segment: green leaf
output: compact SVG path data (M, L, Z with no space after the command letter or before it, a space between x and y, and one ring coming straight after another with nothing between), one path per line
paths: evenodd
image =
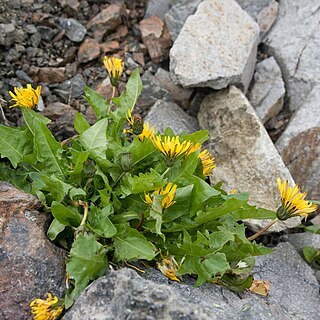
M303 254L306 261L307 261L310 265L316 257L320 255L320 251L310 246L307 246L303 247Z
M80 234L75 240L71 249L69 258L66 265L66 271L70 279L74 280L74 288L72 292L67 292L66 298L67 302L66 309L72 304L73 299L77 298L83 290L84 290L91 280L94 280L103 275L108 265L108 262L105 249L96 239L93 234Z
M32 134L35 135L34 125L39 123L43 123L45 125L49 124L51 121L51 120L43 116L35 111L31 109L25 108L21 108L22 114L25 122Z
M85 94L85 98L88 102L89 103L98 119L102 118L107 116L108 110L110 106L110 105L105 99L105 98L98 93L87 86L85 86L84 89Z
M224 230L222 231L215 231L210 234L209 238L210 244L210 248L211 248L218 251L219 250L228 242L230 241L234 241L235 239L233 233L228 230Z
M242 292L246 289L250 288L253 282L253 277L254 276L250 275L246 277L241 276L232 274L226 274L220 279L221 284L225 286L230 290L237 292Z
M60 233L65 230L65 225L61 223L55 218L51 223L47 232L48 238L52 241L54 241L59 233Z
M82 134L85 131L90 128L90 125L83 115L83 114L80 113L78 112L77 111L74 123L74 127L76 131L78 134Z
M307 231L317 234L320 234L320 224L318 224L316 225L306 226L304 229Z
M62 161L60 159L62 152L62 148L61 144L57 142L53 136L50 131L45 125L44 123L40 122L36 122L34 125L34 145L38 161L46 164L42 169L47 173L52 173L58 176L64 176Z
M80 137L80 141L83 146L86 150L90 152L91 156L96 157L98 157L102 159L106 159L106 151L107 141L106 132L108 124L108 119L105 118L98 121L92 126L81 134Z
M124 227L116 226L119 230L117 235L113 238L114 240L114 250L115 248L114 257L116 262L123 261L142 259L148 260L152 260L156 256L155 249L152 243L147 240L140 232L132 228L128 227Z
M111 238L117 233L117 229L116 228L113 224L108 217L112 212L112 207L109 205L102 209L99 209L95 207L90 208L88 217L88 221L92 229L98 236L106 238Z
M137 102L139 96L140 96L142 89L142 81L139 73L139 69L137 68L131 75L126 85L126 90L124 94L117 98L113 98L112 100L119 106L121 106L121 109L118 108L115 112L116 115L120 110L120 112L125 115L129 108L131 112L132 111Z
M190 141L193 143L198 143L202 144L206 141L208 140L208 131L206 130L200 130L193 133L186 135L181 135L182 140L189 141Z
M53 216L62 224L66 226L78 227L80 225L82 218L81 214L79 213L77 208L70 206L65 206L62 204L54 201L52 204L51 208Z
M26 128L13 128L1 125L0 126L0 155L2 158L7 157L11 163L14 168L16 168L18 164L22 161L27 154L32 153L33 145L33 138L28 129Z
M58 202L61 202L68 193L71 188L72 190L72 185L66 183L61 180L55 176L53 175L49 176L45 174L34 173L30 173L30 177L33 181L32 186L33 184L33 190L36 191L40 190L42 191L46 191L50 194L51 194L53 199Z

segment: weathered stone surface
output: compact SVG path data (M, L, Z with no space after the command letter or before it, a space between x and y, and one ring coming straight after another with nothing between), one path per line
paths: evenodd
M46 292L50 292L63 297L65 288L65 279L64 262L65 256L63 251L52 244L48 239L46 235L46 228L48 224L48 215L33 210L39 209L39 201L30 195L24 193L16 189L7 183L0 182L0 219L6 220L0 235L0 284L1 300L0 319L7 320L17 319L26 320L31 318L29 306L30 301L38 297L44 297Z
M275 250L273 254L259 257L256 258L257 263L254 270L256 278L270 281L270 295L266 300L270 303L274 303L279 305L296 319L318 320L320 312L320 305L319 284L311 267L302 259L294 248L290 243L280 243Z
M68 78L67 77L65 73L65 68L61 67L57 68L51 67L43 67L38 69L38 77L40 81L45 83L48 84L55 83L59 83L64 81Z
M98 41L94 39L85 39L85 41L83 41L79 49L78 53L78 57L79 63L85 63L93 60L99 57L100 55L100 46Z
M112 91L113 91L109 76L97 84L96 85L94 89L96 91L106 99L110 99L110 98L112 95Z
M60 85L57 87L62 90L66 90L70 96L70 98L79 98L84 93L83 90L86 84L82 74L78 74L72 78L65 81Z
M284 161L296 182L302 187L304 191L308 192L308 199L316 199L320 197L320 184L319 186L320 173L319 169L320 165L320 117L319 113L320 103L320 85L314 87L306 101L293 116L289 124L283 133L277 141L276 146Z
M201 2L195 14L189 17L170 51L170 70L173 76L175 82L187 87L211 87L215 89L222 89L230 84L234 84L246 91L250 83L253 74L256 59L257 47L259 40L259 27L245 11L233 0L208 0Z
M188 0L190 1L180 3L180 1L169 10L164 16L164 20L171 36L171 38L174 42L176 40L187 18L195 12L199 4L202 0Z
M260 28L260 34L261 38L269 31L276 19L278 14L279 7L279 3L275 0L236 0L243 9L248 12L249 15L256 20Z
M171 45L171 40L170 35L162 20L157 16L152 16L141 21L140 21L139 25L142 36L143 42L146 46L151 59L155 63L159 63L168 57L169 52L169 48Z
M259 207L275 210L280 205L276 179L280 177L294 183L289 172L256 114L253 108L240 90L233 86L231 87L209 95L202 102L198 117L200 127L209 131L210 138L208 148L215 157L217 166L211 181L214 183L222 181L225 188L230 191L233 187L241 192L249 192L251 202ZM297 217L275 224L270 230L279 231L287 227L293 227L299 224L300 219ZM257 226L262 226L266 225L267 221L250 220L250 224L257 224Z
M160 100L158 100L151 108L147 115L145 120L152 126L154 126L156 131L164 132L165 129L169 127L177 134L186 133L191 133L199 130L199 127L197 119L186 114L179 106L172 102L168 102Z
M162 20L164 17L164 16L169 10L170 9L172 0L161 0L163 1L155 0L148 0L147 3L146 12L144 18L147 18L151 16L157 16L161 18Z
M80 2L77 0L58 0L59 3L62 7L63 8L67 10L67 11L71 11L71 13L76 14L78 11L80 6Z
M290 110L297 110L312 90L314 86L320 82L320 64L314 62L320 60L320 53L319 49L320 39L319 27L320 19L319 0L281 0L279 8L279 15L273 27L263 41L264 42L267 53L275 57L281 68L284 78L290 99L289 104Z
M148 71L143 74L142 78L143 88L142 92L138 100L137 106L142 109L144 110L148 110L156 101L161 100L168 101L172 101L172 98L169 92L164 88L163 88L161 84L156 77L149 72Z
M120 50L120 45L118 41L109 41L102 43L100 46L104 54L109 54L116 51Z
M248 93L248 97L251 104L256 110L257 113L263 123L267 122L270 118L276 115L282 108L284 100L285 90L285 86L282 77L280 68L274 58L270 56L270 58L264 60L256 65L256 70L254 76L254 80L253 85Z
M288 243L289 241L300 254L301 254L303 249L305 246L309 246L313 247L317 249L320 249L320 235L308 232L304 232L302 233L297 233L289 234L287 235L288 239Z
M257 259L258 263L255 276L264 280L270 280L270 296L262 297L246 292L239 295L223 287L210 284L205 284L199 287L193 287L193 280L185 275L182 283L171 282L157 270L150 268L140 277L135 271L128 269L122 269L110 272L105 276L93 282L82 294L71 309L66 314L62 320L73 320L82 318L91 319L118 319L179 320L185 319L200 320L208 319L215 320L272 320L276 319L287 320L299 320L306 319L315 320L319 309L319 296L317 292L319 288L311 269L299 256L290 244L280 244L273 254ZM308 303L309 293L311 299ZM297 296L300 300L296 303Z
M95 16L88 22L87 27L89 29L95 32L101 33L100 35L101 39L103 38L104 34L109 33L116 28L122 23L122 18L125 14L125 8L123 5L119 4L111 4Z
M76 20L71 18L67 19L63 18L59 18L58 21L58 25L60 29L65 31L64 35L69 39L74 42L81 42L86 34L87 30L86 29L80 22Z
M169 72L161 68L159 68L156 73L155 76L156 78L160 83L162 87L171 93L173 100L183 108L186 109L189 107L189 101L193 92L193 90L192 89L184 88L182 86L174 84L172 80Z
M141 278L135 271L128 269L119 269L121 270L111 272L106 276L102 277L89 286L77 300L71 310L66 313L62 320L91 319L118 320L133 319L143 319L154 320L158 319L175 320L183 319L206 320L212 319L210 313L203 308L181 297L168 286L160 285L155 286L153 282Z

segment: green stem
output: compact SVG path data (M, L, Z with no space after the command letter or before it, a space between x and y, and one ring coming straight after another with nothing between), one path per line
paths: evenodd
M162 178L167 174L170 169L170 167L168 167L162 174L161 176Z
M259 231L247 239L250 241L254 240L255 239L265 232L267 230L274 224L278 221L278 218L276 218L263 228Z
M82 207L83 205L84 211L83 217L81 223L79 227L81 227L85 224L88 214L88 203L84 202L80 201L82 202L79 202Z

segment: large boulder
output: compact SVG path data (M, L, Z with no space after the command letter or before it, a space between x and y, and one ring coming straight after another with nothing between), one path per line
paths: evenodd
M233 0L207 0L200 3L195 14L189 17L183 27L170 52L170 70L173 76L174 81L186 87L210 87L216 89L224 88L230 84L234 84L246 91L250 83L254 70L259 39L259 27L245 11Z
M38 200L32 196L16 189L8 183L0 182L0 217L1 221L0 232L0 281L1 303L0 318L4 320L10 320L14 319L25 320L30 319L31 314L29 304L34 298L43 298L48 291L63 298L65 289L65 254L63 250L58 248L48 240L46 233L49 221L49 215L37 211L41 206Z
M173 282L164 277L159 271L152 268L147 269L140 277L135 271L128 269L122 269L108 272L107 275L96 280L83 292L74 305L64 316L63 320L91 319L118 320L132 319L165 320L180 320L184 319L197 320L254 320L258 319L265 320L299 320L304 319L317 320L320 309L319 285L312 270L289 243L281 243L272 254L257 258L257 264L254 270L255 278L270 282L270 294L266 297L262 297L249 292L238 294L223 287L207 283L199 287L194 286L194 279L184 275L182 283Z
M293 180L289 172L259 119L255 111L241 91L232 85L231 87L209 95L203 100L198 116L200 128L209 130L210 138L208 148L216 159L217 166L212 177L212 183L222 181L225 188L229 191L234 188L241 192L249 192L250 196L250 201L257 206L272 210L276 210L280 205L279 198L279 194L276 181L278 177L286 179L293 184ZM301 221L297 217L276 224L269 230L279 231L289 227L294 227ZM254 223L261 227L265 225L267 221L257 221Z
M310 93L315 85L320 83L320 64L315 62L320 61L320 52L319 48L320 38L319 27L320 19L319 0L280 0L279 15L275 23L263 42L264 42L267 53L275 57L281 68L284 78L290 99L289 106L292 111L297 110Z
M319 113L320 103L320 84L314 87L305 103L299 108L293 116L289 124L276 143L276 146L293 177L303 188L308 194L309 199L318 199L320 196L320 186L319 181L320 177L320 173L319 169L320 165L320 117Z

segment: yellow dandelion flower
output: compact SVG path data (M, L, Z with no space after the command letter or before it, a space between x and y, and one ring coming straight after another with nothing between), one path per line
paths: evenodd
M64 309L63 300L62 300L55 296L53 298L52 294L48 293L47 294L47 298L46 300L40 299L36 299L31 302L30 305L34 320L54 320L58 318Z
M164 155L170 159L172 159L184 154L188 155L194 152L195 152L201 148L201 144L196 143L196 144L191 143L193 142L187 141L183 141L181 144L178 136L172 137L166 136L162 138L161 136L155 136L152 140L156 148L161 151Z
M180 282L180 280L181 279L177 278L176 274L179 268L179 264L178 264L173 256L169 257L164 257L161 262L157 262L157 266L158 268L165 276L171 280L175 281Z
M11 101L16 101L14 102L16 103L9 107L21 107L25 108L34 109L37 105L39 101L40 97L41 90L41 86L39 86L35 89L32 88L31 84L27 84L27 88L19 88L15 87L13 92L9 91L10 96L12 97Z
M281 181L279 177L277 180L278 186L280 193L281 201L282 205L278 208L277 213L277 218L280 220L285 220L291 217L296 216L304 216L306 219L309 214L317 210L317 205L311 203L305 200L307 193L301 193L299 188L296 184L293 188L288 185L288 181Z
M145 203L149 204L150 206L153 202L153 196L156 195L160 195L165 196L163 199L161 204L163 209L165 209L169 207L175 203L174 199L176 190L177 189L177 185L173 185L170 181L165 188L158 189L154 191L152 195L146 194L145 195Z
M198 158L201 160L203 168L203 174L204 176L208 176L212 175L212 172L213 170L216 166L214 157L209 153L207 149L205 149L199 154Z
M111 56L105 56L104 59L104 65L109 75L111 83L113 87L118 87L118 83L120 78L122 75L124 66L124 62L122 59Z
M149 124L147 121L145 124L144 122L142 133L138 136L139 140L143 142L145 138L146 138L150 139L154 137L154 127L149 128Z

